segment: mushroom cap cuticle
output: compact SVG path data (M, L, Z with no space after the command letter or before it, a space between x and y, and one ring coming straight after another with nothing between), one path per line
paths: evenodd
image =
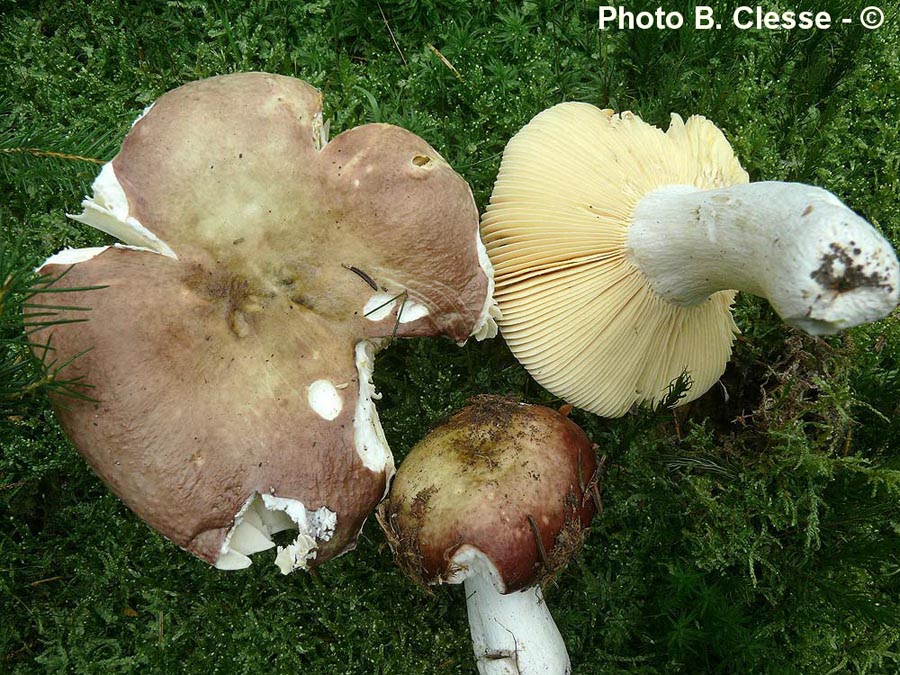
M379 423L371 375L375 351L393 337L442 335L460 343L476 330L490 284L478 257L478 212L467 183L420 137L392 125L370 124L345 131L329 141L321 113L321 93L301 80L263 73L239 73L191 83L163 95L133 125L116 157L103 169L80 220L121 238L130 248L115 246L83 256L51 258L40 272L56 275L64 264L78 258L60 283L70 287L105 285L103 291L73 292L73 304L92 307L90 322L56 326L36 334L53 343L61 359L84 352L66 371L90 384L92 401L68 401L56 411L74 446L129 507L175 543L212 564L227 554L221 547L233 537L239 548L257 549L274 527L251 501L269 495L286 500L299 533L295 548L280 552L282 569L318 564L352 547L363 523L385 493L394 463ZM406 298L374 321L362 311L373 293L370 283ZM248 565L239 549L227 565ZM410 162L415 156L430 157L426 170Z
M555 411L492 396L478 396L471 404L432 430L407 456L397 473L388 497L377 513L399 564L418 584L459 583L464 577L457 557L467 551L479 551L498 570L502 593L512 592L547 580L562 568L581 545L584 531L594 514L594 505L584 488L598 468L592 444L577 425Z

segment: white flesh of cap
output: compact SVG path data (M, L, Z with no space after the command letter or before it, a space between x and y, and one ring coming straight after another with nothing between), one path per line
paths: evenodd
M375 292L365 304L363 308L363 315L369 320L375 322L380 321L389 316L395 307L396 303L396 294L392 294L383 292Z
M330 130L330 120L325 120L321 111L314 114L312 122L313 140L317 150L321 151L327 144Z
M52 255L37 267L35 271L39 273L42 268L47 265L72 265L87 261L106 251L111 246L103 246L101 247L93 247L64 249ZM119 244L114 244L112 248L143 251L153 253L157 252L142 247Z
M766 297L785 322L814 335L829 334L885 316L897 305L900 288L900 266L891 245L869 224L825 190L797 183L760 182L702 191L690 186L671 186L651 192L639 201L627 243L631 258L650 281L654 291L673 304L684 306L697 305L717 290L738 289Z
M386 476L385 495L389 489L390 481L394 474L394 460L382 428L374 401L380 399L381 395L376 392L372 379L375 354L379 345L376 340L365 340L358 343L355 348L355 359L358 377L359 393L354 418L354 442L357 452L365 467L374 472L384 472Z
M110 161L105 164L92 184L93 197L87 197L82 201L83 213L78 215L66 214L72 219L86 224L109 234L121 240L125 244L115 244L114 248L126 248L151 252L177 259L177 255L165 242L129 214L128 200ZM55 254L46 260L36 271L49 264L75 264L89 260L109 248L109 246L78 249L66 249ZM132 123L132 128L150 111L155 103L150 103Z
M449 583L464 582L469 622L474 654L480 675L568 675L572 671L565 644L543 598L539 585L504 595L505 587L495 566L478 548L463 545L451 560L457 571L448 579Z
M397 305L397 301L402 297L404 291L400 290L396 293L376 292L368 299L363 308L363 315L369 320L375 322L385 319L393 312ZM409 323L428 316L429 311L426 306L407 299L403 301L399 313L398 323L402 324Z
M409 323L428 316L429 312L428 308L424 305L415 302L410 300L405 300L402 304L398 320L400 324Z
M92 184L93 197L86 198L82 203L84 210L80 215L67 214L74 220L84 223L109 234L130 245L147 249L172 258L177 259L176 254L168 245L140 223L137 219L130 215L127 197L116 176L112 162L107 162Z
M343 407L343 401L340 393L335 386L327 380L321 379L313 382L308 388L308 402L313 411L321 417L330 421L335 419L340 413Z
M495 283L494 276L494 269L482 240L479 231L476 235L476 242L479 263L488 280L487 294L483 308L471 335L478 341L494 338L498 333L498 322L501 317L499 305L494 296Z
M144 117L148 114L155 104L155 101L144 108L138 117L132 122L131 126L132 128Z
M38 273L45 265L72 265L87 261L98 255L108 249L108 245L103 247L73 248L64 249L52 255L35 269Z
M284 547L278 546L275 562L283 574L288 574L296 569L306 569L309 561L316 557L319 541L328 541L333 536L337 521L337 515L324 506L312 511L306 509L302 503L296 500L254 493L236 514L234 524L224 540L215 567L224 570L244 569L252 563L248 555L275 547L272 535L288 529L297 530L297 536L292 543Z

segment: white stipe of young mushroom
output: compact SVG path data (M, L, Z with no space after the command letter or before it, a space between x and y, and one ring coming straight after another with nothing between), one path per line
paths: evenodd
M327 380L321 379L313 382L308 388L308 402L313 411L321 417L329 421L334 420L340 413L343 407L343 401L340 393L334 385Z
M250 555L276 546L271 536L278 532L293 529L299 532L294 541L286 547L278 547L275 563L284 575L296 569L306 569L310 560L315 558L319 541L327 541L333 536L337 521L337 514L323 506L311 512L300 501L263 494L254 493L244 504L235 516L234 523L223 542L215 567L224 570L244 569L251 564Z
M395 470L393 456L384 435L374 400L380 400L381 394L376 392L372 379L375 354L380 345L380 341L372 340L358 342L355 348L355 360L358 378L359 392L353 421L354 427L354 442L357 453L366 468L377 473L386 473L385 497Z
M129 213L128 199L115 174L112 162L108 162L102 168L92 185L93 196L82 200L83 213L77 215L67 214L69 218L91 226L115 237L126 244L143 248L177 260L176 254L170 247Z
M505 586L496 567L478 548L466 545L460 548L451 561L456 570L446 583L464 583L473 650L480 675L568 675L572 671L564 641L546 605L539 585L504 595Z
M73 265L88 261L107 250L111 246L104 246L100 247L92 247L64 249L54 254L49 257L34 270L39 273L46 265ZM157 252L141 247L118 244L114 244L111 248L135 250L155 253Z
M829 334L886 316L897 305L900 288L900 266L891 245L872 226L824 189L796 183L760 182L702 191L692 186L670 186L649 193L638 203L627 243L630 257L647 278L655 292L672 304L685 307L701 304L715 291L737 289L766 297L785 322L814 335Z
M500 306L494 296L495 283L493 266L479 231L476 235L476 245L479 264L488 280L488 287L484 305L471 334L477 341L494 338L499 333L498 322L501 318Z

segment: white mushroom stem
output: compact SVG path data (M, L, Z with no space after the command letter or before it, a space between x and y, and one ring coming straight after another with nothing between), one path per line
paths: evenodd
M797 183L759 182L706 191L683 185L663 187L644 196L637 205L626 243L632 260L646 276L655 292L672 304L683 306L697 305L718 290L736 289L766 297L785 322L814 335L828 334L888 315L897 304L900 267L891 245L875 229L826 190Z
M464 566L464 584L473 649L480 675L568 675L572 670L564 641L548 609L539 586L535 586L516 592L504 594L497 588L503 588L498 571L486 556L476 549L466 547L452 559L455 564Z

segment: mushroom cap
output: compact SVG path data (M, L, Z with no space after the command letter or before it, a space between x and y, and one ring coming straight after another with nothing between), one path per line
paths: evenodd
M527 587L558 571L581 546L584 532L596 511L589 487L596 478L597 464L592 443L576 424L555 410L492 396L480 396L416 444L400 466L387 499L379 506L378 516L399 564L413 580L425 584L461 582L457 560L479 550L496 568L501 592L508 593ZM546 561L538 548L536 525Z
M512 352L542 386L578 407L610 417L623 415L633 405L660 400L673 380L687 369L694 383L683 402L699 397L721 376L730 355L736 330L730 310L736 291L719 291L694 307L674 306L658 296L630 256L625 243L637 203L647 194L666 185L690 185L703 190L749 182L724 135L707 119L694 115L686 123L674 113L666 133L625 111L621 115L583 103L562 103L540 113L513 137L506 147L491 199L482 221L482 236L495 272L495 297L501 310L500 329Z
M375 348L389 336L444 335L463 342L482 322L489 282L478 261L478 214L468 184L421 138L395 126L372 124L345 131L323 147L320 92L298 79L247 72L191 83L163 95L132 128L119 153L95 181L95 194L80 219L114 234L131 246L114 246L84 255L54 257L40 269L43 274L64 275L56 287L105 286L98 290L72 293L73 304L91 308L88 322L58 325L37 333L61 363L81 353L65 370L68 377L83 377L92 401L57 401L58 418L77 449L132 510L175 543L214 565L227 554L229 535L256 496L264 496L299 522L326 514L309 562L316 565L352 547L362 524L384 494L394 464L372 405L371 364ZM374 313L365 307L384 295L400 297Z

